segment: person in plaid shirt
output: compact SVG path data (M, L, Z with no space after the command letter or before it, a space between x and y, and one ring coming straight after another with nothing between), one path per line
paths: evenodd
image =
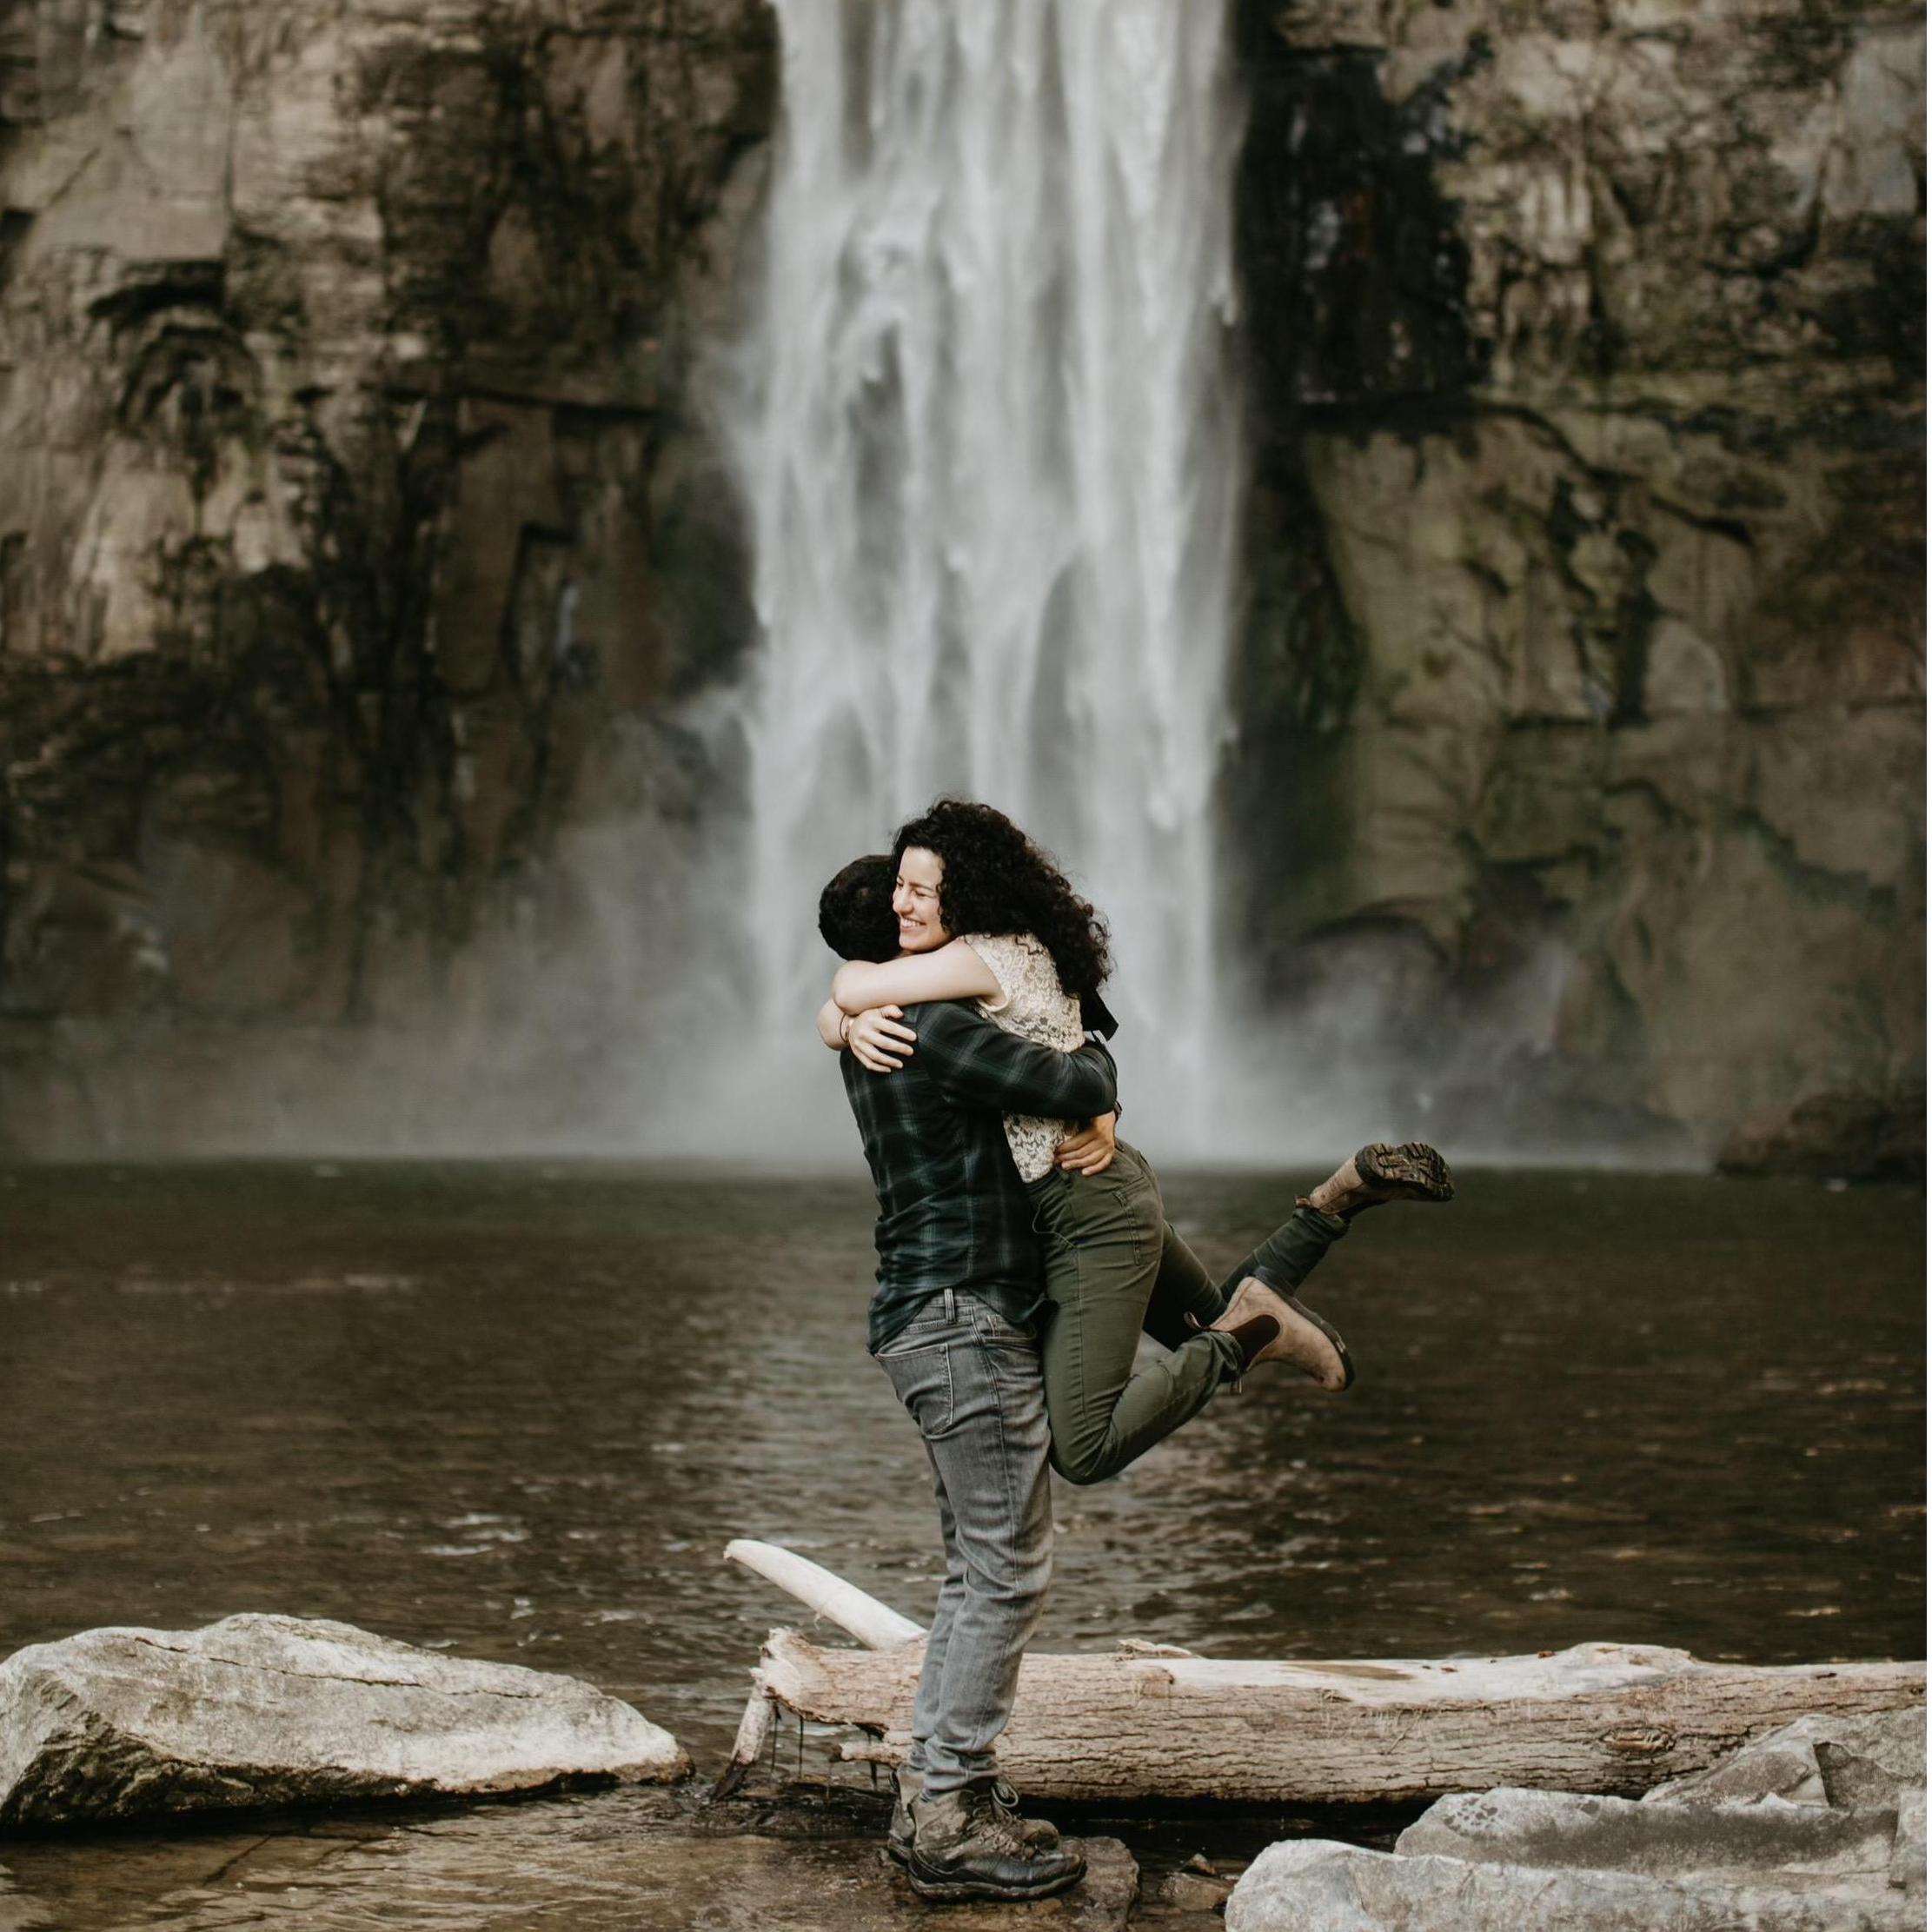
M868 1347L920 1429L933 1472L946 1565L913 1709L913 1749L888 1842L922 1896L1033 1899L1067 1889L1085 1873L1084 1857L1061 1846L1052 1824L1020 1816L1016 1796L998 1773L994 1743L1011 1715L1022 1654L1039 1619L1051 1570L1050 1435L1038 1345L1042 1272L1030 1204L1011 1159L1002 1119L1009 1112L1086 1119L1116 1109L1116 1067L1097 1040L1066 1053L1006 1033L963 1002L939 1002L853 1020L821 1019L821 1031L843 1046L840 1066L879 1197L877 1286L868 1312ZM889 901L893 863L880 857L845 868L820 898L820 930L841 956L898 949ZM859 1057L886 1041L917 1051L892 1078L868 1071Z

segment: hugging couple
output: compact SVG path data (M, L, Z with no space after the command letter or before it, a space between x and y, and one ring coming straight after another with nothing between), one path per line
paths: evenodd
M1290 1218L1217 1285L1165 1218L1158 1179L1142 1154L1116 1135L1116 1067L1101 1038L1114 1029L1099 993L1110 968L1106 926L1046 855L1004 814L983 804L945 799L899 830L892 853L854 860L822 893L820 932L843 959L818 1023L840 1066L879 1196L877 1286L870 1305L868 1347L920 1429L932 1466L946 1565L913 1708L910 1760L900 1771L888 1848L924 1897L1041 1898L1078 1882L1085 1863L1046 1821L1027 1818L996 1767L994 1743L1011 1715L1022 1654L1043 1610L1053 1541L1048 1468L1079 1484L1111 1477L1205 1408L1220 1388L1262 1364L1284 1363L1337 1393L1354 1378L1342 1338L1295 1292L1359 1212L1391 1200L1446 1201L1454 1189L1441 1156L1423 1144L1366 1146L1296 1205ZM1136 1370L1143 1331L1166 1352Z

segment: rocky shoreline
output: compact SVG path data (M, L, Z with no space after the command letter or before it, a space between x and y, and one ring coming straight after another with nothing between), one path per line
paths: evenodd
M493 1833L515 1842L525 1899L555 1903L583 1889L624 1900L630 1923L837 1925L854 1932L925 1922L926 1912L880 1850L886 1799L853 1785L755 1783L728 1802L710 1803L674 1741L629 1706L567 1676L449 1657L336 1623L249 1614L188 1633L108 1629L19 1651L0 1666L0 1881L10 1862L27 1876L63 1840L68 1860L108 1856L101 1826L176 1831L229 1812L250 1836L188 1900L249 1863L249 1884L289 1896L325 1882L338 1905L381 1902L394 1923L455 1860L491 1870ZM1655 1932L1695 1932L1718 1922L1769 1932L1902 1932L1924 1915L1924 1714L1922 1703L1866 1716L1807 1716L1758 1736L1704 1771L1657 1784L1639 1801L1525 1789L1451 1794L1409 1817L1398 1836L1360 1807L1298 1822L1192 1823L1186 1807L1163 1820L1158 1806L1128 1823L1049 1805L1088 1851L1089 1876L1063 1900L1029 1908L1029 1922L1088 1929L1160 1924L1176 1932L1225 1922L1236 1932L1506 1932L1533 1912L1583 1932L1643 1922ZM634 1789L623 1798L559 1798L549 1807L421 1811L424 1801L545 1795L598 1785ZM376 1799L415 1806L403 1853L368 1806ZM205 1830L165 1856L175 1873L210 1861ZM1010 1907L948 1913L959 1928L1009 1923ZM707 1919L696 1900L724 1889L728 1915ZM1176 1849L1192 1830L1214 1843L1218 1856ZM526 1838L534 1829L548 1849L533 1865ZM1149 1850L1147 1870L1115 1829Z

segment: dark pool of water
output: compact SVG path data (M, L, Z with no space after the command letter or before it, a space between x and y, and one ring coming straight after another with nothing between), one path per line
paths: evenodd
M0 1652L106 1623L189 1627L242 1609L342 1618L409 1641L581 1675L635 1703L714 1770L727 1751L762 1633L793 1606L720 1557L734 1535L785 1542L921 1617L936 1585L936 1532L918 1439L861 1346L872 1259L866 1186L583 1167L261 1165L0 1172ZM1544 1649L1605 1638L1764 1663L1923 1654L1923 1193L1696 1178L1474 1172L1448 1208L1382 1210L1358 1225L1306 1291L1349 1338L1361 1379L1342 1399L1261 1375L1112 1484L1058 1490L1059 1559L1044 1647L1105 1647L1132 1633L1227 1656L1417 1656ZM1169 1208L1210 1264L1232 1264L1311 1177L1170 1176ZM8 1850L14 1900L30 1898L37 1857Z

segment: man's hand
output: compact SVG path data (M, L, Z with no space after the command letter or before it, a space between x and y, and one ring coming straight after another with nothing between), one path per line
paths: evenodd
M1096 1117L1086 1128L1060 1140L1054 1156L1055 1167L1091 1176L1103 1172L1113 1161L1116 1145L1116 1114L1110 1112Z
M902 1009L896 1004L889 1004L853 1015L845 1031L845 1041L861 1065L874 1073L894 1072L915 1050L917 1036L913 1030L900 1023Z

